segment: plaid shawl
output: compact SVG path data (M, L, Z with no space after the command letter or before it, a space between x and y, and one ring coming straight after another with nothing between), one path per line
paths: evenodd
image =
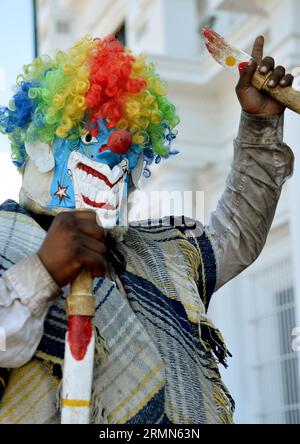
M125 258L126 268L119 276L128 296L126 301L113 282L105 278L94 280L94 294L96 302L96 311L94 322L97 341L93 385L93 409L91 422L110 424L158 424L231 423L234 403L220 377L217 361L224 363L227 351L220 333L211 323L205 314L216 283L216 263L211 243L204 229L198 223L186 224L183 218L179 227L171 218L171 223L164 221L137 223L131 225L122 242L116 240L116 249ZM64 351L64 341L67 325L65 310L65 294L55 302L48 312L44 327L44 335L32 360L19 369L0 369L0 423L59 423L59 388ZM0 273L37 251L47 233L14 201L6 201L0 208Z

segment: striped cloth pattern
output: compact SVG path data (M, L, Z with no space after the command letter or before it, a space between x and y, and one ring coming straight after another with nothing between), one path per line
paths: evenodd
M223 363L227 351L220 334L206 316L206 310L216 282L216 265L212 246L204 229L198 224L192 227L183 223L177 228L164 221L131 224L121 243L118 239L115 246L126 260L126 270L119 276L127 294L127 300L123 297L113 282L106 278L94 280L94 294L96 302L96 311L94 322L97 341L93 385L93 408L91 422L110 424L156 424L231 423L234 403L220 377L216 358L213 351ZM44 335L34 358L20 369L0 371L0 392L4 392L0 407L0 423L59 423L59 413L57 401L59 390L59 376L64 354L64 343L67 324L65 309L66 290L50 309L45 322ZM36 252L46 234L33 219L15 202L7 201L0 208L0 269L1 273L24 257Z

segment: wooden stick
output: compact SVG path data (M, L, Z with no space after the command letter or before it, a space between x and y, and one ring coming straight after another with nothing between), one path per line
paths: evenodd
M61 418L61 424L88 424L90 420L91 397L93 376L94 356L95 341L92 323L92 319L95 309L92 288L93 280L90 271L84 268L71 285L71 294L67 297L68 330L66 335L61 406L62 411Z
M272 74L264 75L257 70L254 74L252 78L252 82L253 86L259 90L263 91L279 102L284 105L288 108L297 113L300 114L300 92L296 90L292 87L285 87L285 88L278 86L274 88L270 88L267 84L269 79Z
M67 312L68 316L74 315L89 316L94 316L95 309L94 306L94 300L92 288L93 280L89 269L84 268L77 277L71 284L71 292L67 299Z

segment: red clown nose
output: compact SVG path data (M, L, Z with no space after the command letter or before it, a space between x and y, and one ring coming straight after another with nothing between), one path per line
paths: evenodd
M131 148L132 144L132 137L130 133L128 131L124 130L117 130L111 134L106 145L102 146L99 150L99 152L101 152L107 149L109 149L113 152L117 154L122 155L124 154Z

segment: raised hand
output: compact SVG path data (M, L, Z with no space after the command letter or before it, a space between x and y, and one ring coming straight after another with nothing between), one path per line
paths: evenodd
M282 66L275 67L275 60L271 57L267 57L263 58L264 37L260 36L255 40L252 52L252 59L242 72L236 90L237 95L243 110L249 113L264 116L271 116L280 115L285 111L285 106L275 100L265 93L257 90L251 83L252 77L258 67L261 74L266 75L272 72L267 84L271 88L278 86L284 88L292 85L294 78L291 74L286 74L286 69Z

